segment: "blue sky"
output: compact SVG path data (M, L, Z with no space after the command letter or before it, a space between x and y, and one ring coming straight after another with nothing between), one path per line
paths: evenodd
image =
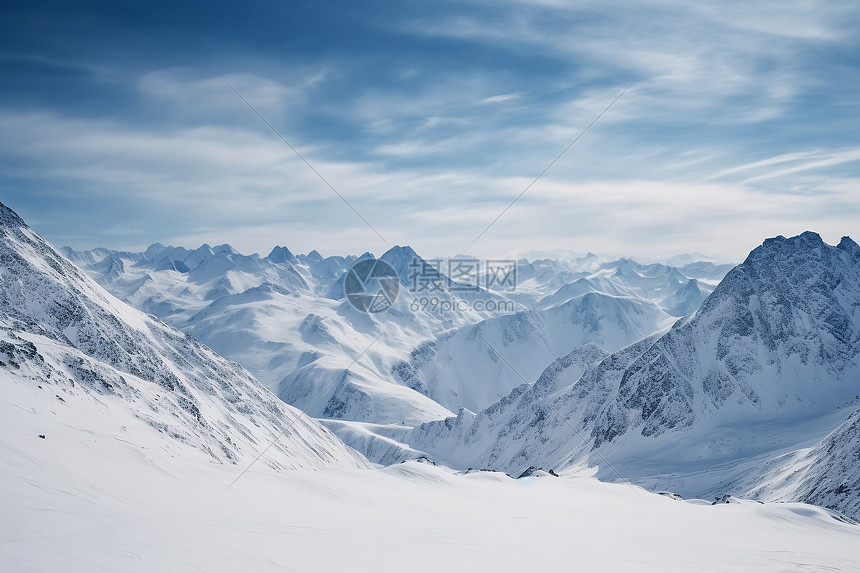
M688 251L737 260L768 236L816 230L830 243L847 234L860 239L860 29L860 7L853 1L757 2L612 2L513 1L172 3L158 0L144 3L74 2L6 4L0 29L0 198L55 245L140 249L155 241L190 246L228 242L243 252L267 252L277 243L302 253L316 248L325 254L383 252L391 244L409 244L427 257L460 253L631 81L634 86L468 251L483 257L559 249L623 254L653 259ZM383 237L367 227L225 84L233 85Z

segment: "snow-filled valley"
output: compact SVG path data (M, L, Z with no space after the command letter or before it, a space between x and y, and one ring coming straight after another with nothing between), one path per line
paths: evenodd
M813 233L768 239L737 266L697 261L678 266L596 257L516 261L517 288L440 289L432 294L449 307L417 308L412 271L433 266L408 247L395 247L379 257L395 271L401 292L389 309L374 313L361 312L344 296L345 275L363 256L296 255L278 246L266 257L241 254L228 245L190 249L155 244L143 252L56 250L0 203L0 418L5 422L0 445L1 569L13 571L292 570L435 570L448 566L481 570L517 570L549 566L607 570L853 570L860 559L860 435L860 247L847 237L834 247ZM438 272L434 280L457 286Z

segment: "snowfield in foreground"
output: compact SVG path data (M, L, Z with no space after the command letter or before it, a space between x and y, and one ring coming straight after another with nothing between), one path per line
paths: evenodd
M513 479L495 472L463 474L413 461L379 470L341 469L277 472L260 463L226 491L243 466L214 463L195 449L168 450L157 437L143 443L99 430L98 422L69 424L66 417L32 408L27 393L11 393L0 400L0 416L6 422L0 445L0 570L20 572L45 571L437 571L441 569L475 571L525 571L557 566L558 570L675 571L851 571L860 563L860 527L839 520L826 510L802 504L729 503L714 506L700 501L679 501L627 485L603 483L588 475Z

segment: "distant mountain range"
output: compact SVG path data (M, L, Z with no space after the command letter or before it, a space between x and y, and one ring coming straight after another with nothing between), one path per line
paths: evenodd
M592 255L576 260L517 260L517 287L435 292L439 300L468 302L445 311L417 307L409 283L411 268L430 264L408 247L395 247L379 257L395 269L402 291L392 308L374 315L358 311L343 297L344 274L357 261L374 255L324 257L316 252L298 255L278 246L267 256L243 255L228 245L191 250L155 244L140 254L100 249L62 252L114 295L194 336L248 369L283 400L304 410L374 462L387 464L425 456L456 468L488 468L518 474L529 467L562 468L596 466L602 479L624 479L687 496L734 494L765 499L810 501L853 515L858 515L860 442L856 410L860 404L860 248L848 237L832 247L812 232L793 237L768 239L738 267L690 260L678 267L625 260L606 261ZM489 312L473 303L487 300L508 302Z
M192 250L155 244L140 253L102 249L80 252L67 248L62 251L112 293L136 307L200 338L220 353L244 365L280 397L317 417L355 422L413 424L443 418L462 407L477 409L487 406L522 382L520 375L533 379L548 362L580 345L593 343L610 352L671 324L672 316L693 311L728 267L704 263L689 265L695 276L684 276L679 269L658 264L642 265L626 258L607 263L593 256L576 261L517 261L517 289L434 291L431 295L443 302L467 303L451 309L417 308L410 275L417 264L431 266L409 247L394 247L379 257L394 267L403 284L396 305L387 312L374 316L357 312L343 297L343 276L352 263L373 255L323 257L317 252L295 255L285 247L275 247L267 257L241 254L228 245L204 246ZM452 357L442 358L475 328L503 346L519 375L500 363L480 342ZM497 303L476 308L475 301Z

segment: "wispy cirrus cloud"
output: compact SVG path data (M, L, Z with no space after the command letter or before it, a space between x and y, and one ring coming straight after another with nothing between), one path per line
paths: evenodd
M742 175L744 184L749 184L768 179L780 178L796 174L860 161L860 146L852 149L842 150L814 150L784 154L726 169L714 175L713 179L727 178L731 176Z
M241 129L198 129L145 133L118 124L90 123L40 115L25 117L0 114L0 125L7 133L31 135L16 151L4 146L0 151L35 167L17 176L43 180L48 185L60 182L53 193L73 197L88 196L93 200L124 194L144 220L159 221L159 214L168 210L185 222L179 231L172 216L154 223L107 225L104 233L116 247L140 248L143 237L155 231L165 240L188 244L229 242L244 251L265 252L278 242L306 252L314 248L343 253L338 244L350 243L378 253L385 248L283 145L262 133ZM745 184L658 179L573 181L550 175L529 191L528 197L493 228L476 251L488 256L537 249L547 242L585 251L597 242L604 251L658 257L670 252L675 244L725 257L737 257L761 238L762 228L777 234L811 227L834 237L852 224L852 214L860 210L860 200L848 187L832 188L829 201L841 204L839 211L829 213L816 208L816 195L798 196L789 191L776 196ZM500 208L530 183L530 178L497 176L479 167L460 170L404 169L392 174L381 164L316 161L315 165L389 242L409 243L431 254L460 252ZM39 166L39 157L63 158L48 169ZM741 166L736 173L784 163L776 160L765 165ZM311 148L310 154L326 154L324 149ZM728 238L724 222L733 228Z
M514 100L520 99L520 94L512 93L507 94L501 94L487 97L481 100L481 103L488 104L499 103Z
M156 43L133 22L96 12L50 28L64 54L43 36L0 23L0 66L15 87L0 96L0 192L26 215L36 216L50 238L66 237L73 246L139 247L156 240L230 242L244 250L266 251L276 242L300 251L323 247L335 252L379 251L379 240L224 84L227 79L392 243L410 243L421 252L447 254L461 251L633 79L637 83L476 245L478 255L558 248L663 256L679 251L726 252L737 258L767 235L814 228L831 237L839 232L860 234L853 184L860 178L856 152L860 98L860 39L854 34L860 10L845 2L684 3L667 0L605 4L548 0L475 1L453 4L411 5L379 15L348 3L289 10L254 5L241 14L217 14L191 26L178 14ZM80 40L108 30L97 52Z

